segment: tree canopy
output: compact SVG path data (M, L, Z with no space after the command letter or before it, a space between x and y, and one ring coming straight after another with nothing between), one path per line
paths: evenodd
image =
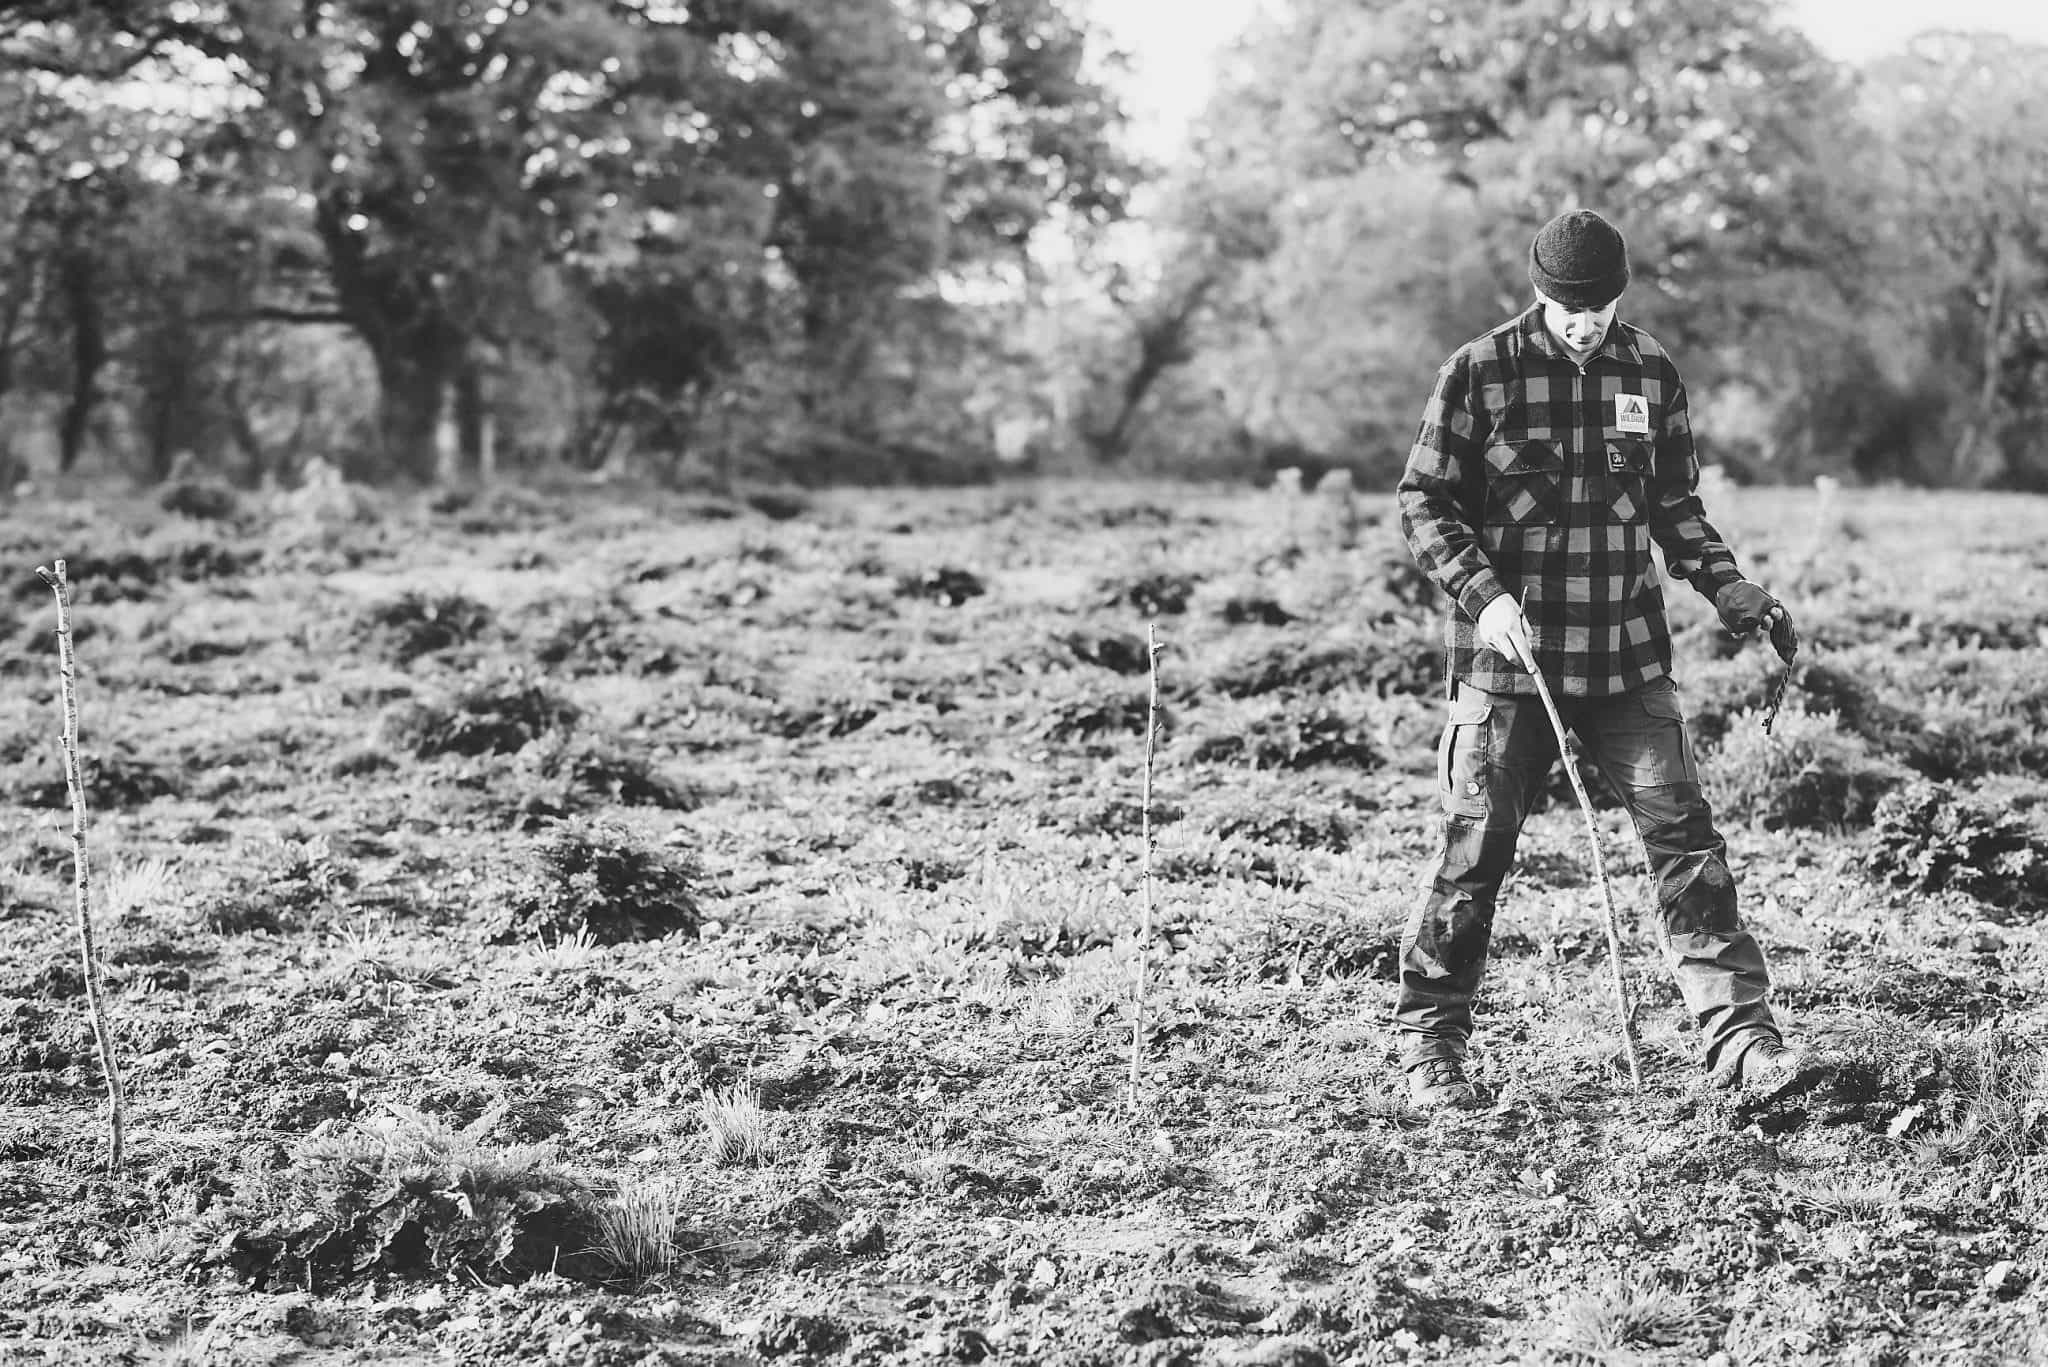
M150 477L193 459L257 479L323 454L359 474L430 478L499 460L648 461L812 477L956 477L1004 447L1175 469L1240 469L1281 460L1344 464L1381 483L1399 466L1431 368L1449 349L1526 304L1529 237L1561 208L1594 206L1624 228L1635 267L1623 314L1671 346L1691 384L1706 458L1764 479L1833 473L1983 485L2048 485L2048 243L2043 238L2048 52L1985 35L1931 34L1867 69L1826 60L1769 0L1293 0L1231 52L1192 150L1156 176L1140 251L1120 255L1104 231L1128 217L1142 175L1123 145L1104 44L1066 0L0 0L0 406L16 449L46 441L63 468L97 450Z
M1125 171L1111 137L1118 111L1084 68L1088 35L1052 0L901 4L894 0L705 0L128 0L120 4L22 4L0 9L0 57L31 79L28 98L91 143L68 182L112 186L138 173L170 194L228 213L262 275L248 320L336 323L361 341L379 380L375 446L396 469L430 475L451 401L473 458L479 408L508 373L573 357L598 389L586 417L599 425L637 407L686 429L694 405L747 365L785 362L798 395L859 393L951 275L1015 254L1050 214L1101 223L1121 213ZM123 106L170 93L180 113L156 121L135 157L120 150ZM877 405L839 405L821 420L872 439ZM32 169L47 177L57 158L41 150ZM12 124L31 129L36 110L21 109ZM132 241L145 225L121 218Z

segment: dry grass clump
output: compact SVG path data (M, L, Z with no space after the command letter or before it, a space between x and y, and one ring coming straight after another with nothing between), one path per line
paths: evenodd
M1708 1337L1719 1327L1716 1318L1690 1298L1661 1285L1649 1277L1638 1276L1606 1284L1566 1302L1559 1311L1551 1339L1546 1345L1548 1362L1620 1367L1641 1361L1644 1350L1692 1348L1704 1359Z
M135 861L123 861L109 871L102 885L102 897L111 920L116 922L159 909L175 901L180 887L178 876L167 861L159 856Z
M2009 1032L1986 1027L1958 1042L1956 1073L1964 1104L1963 1120L1946 1138L1951 1148L1965 1157L1981 1156L2027 1168L2036 1183L2033 1194L2037 1210L2048 1197L2048 1170L2041 1166L2048 1149L2048 1049L2036 1042L2016 1040Z
M1823 1174L1781 1178L1780 1185L1792 1205L1837 1220L1862 1221L1883 1219L1894 1215L1903 1207L1906 1197L1905 1187L1896 1175L1872 1179L1846 1179Z
M600 1267L588 1250L596 1234L587 1185L560 1165L553 1144L498 1146L487 1141L505 1112L495 1107L464 1127L409 1108L393 1108L392 1116L300 1140L283 1170L253 1177L222 1214L211 1218L224 1227L213 1254L263 1291L326 1287L372 1273L416 1274L436 1272L514 1280L546 1271L587 1278Z
M624 828L599 821L563 820L530 850L528 870L490 921L488 935L495 944L539 941L548 945L580 933L603 945L695 932L701 920L695 890L701 871L688 851L655 847Z
M1788 705L1771 734L1764 734L1758 714L1736 714L1714 760L1707 765L1710 793L1718 807L1736 819L1754 821L1772 829L1788 827L1834 829L1867 825L1880 799L1903 780L1906 772L1897 764L1872 752L1866 741L1841 729L1835 717Z
M673 1271L686 1253L677 1237L685 1214L680 1186L672 1181L647 1181L624 1184L595 1211L593 1251L617 1278L640 1281L663 1276Z
M495 619L489 607L461 593L434 595L409 590L396 599L371 606L357 617L356 634L361 638L379 644L390 661L403 665L430 654L474 643L490 629Z
M385 732L391 744L420 758L514 753L549 733L567 729L581 716L580 710L551 689L516 673L469 686L442 702L410 702L386 717Z
M706 1154L714 1164L725 1166L760 1163L773 1152L774 1140L758 1089L750 1084L739 1084L729 1088L707 1091L700 1099L698 1108Z
M2027 822L1945 784L1914 782L1887 795L1875 808L1873 841L1865 862L1873 873L1898 885L1923 893L1960 892L1995 907L2027 916L2048 910L2048 841Z

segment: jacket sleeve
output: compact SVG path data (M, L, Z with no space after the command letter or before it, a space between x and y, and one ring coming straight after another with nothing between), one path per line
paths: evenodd
M1682 381L1667 360L1665 365L1667 401L1660 430L1656 435L1652 482L1651 531L1671 573L1691 583L1711 603L1722 586L1743 579L1728 545L1706 516L1699 492L1700 469L1690 425L1689 401Z
M1403 534L1422 570L1474 621L1488 604L1507 593L1483 548L1460 494L1489 434L1490 424L1474 391L1470 356L1462 351L1441 366L1396 494Z

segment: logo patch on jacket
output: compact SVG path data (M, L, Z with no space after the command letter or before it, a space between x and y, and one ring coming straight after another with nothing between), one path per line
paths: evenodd
M1615 396L1615 426L1623 434L1649 436L1649 411L1646 396L1622 393Z

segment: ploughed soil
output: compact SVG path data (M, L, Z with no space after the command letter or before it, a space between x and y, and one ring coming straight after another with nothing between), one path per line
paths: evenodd
M1493 1104L1452 1117L1407 1108L1386 1023L1401 929L1434 849L1442 601L1406 558L1387 499L1050 483L948 493L716 496L582 488L394 496L316 490L180 516L147 499L28 500L0 520L0 1158L0 1359L30 1363L741 1363L2016 1362L2048 1359L2043 783L2048 713L2048 502L1917 493L1719 490L1711 508L1750 574L1792 605L1809 647L1772 736L1759 725L1776 658L1722 634L1691 589L1671 588L1681 681L1750 922L1771 953L1781 1017L1822 1066L1784 1097L1713 1092L1655 944L1639 850L1621 812L1600 807L1647 1075L1636 1094L1623 1067L1581 817L1560 778L1502 898L1474 1062ZM32 570L62 554L74 584L95 917L129 1106L125 1166L107 1172L105 1097L77 950L51 595ZM1143 800L1148 713L1157 721L1149 811Z

